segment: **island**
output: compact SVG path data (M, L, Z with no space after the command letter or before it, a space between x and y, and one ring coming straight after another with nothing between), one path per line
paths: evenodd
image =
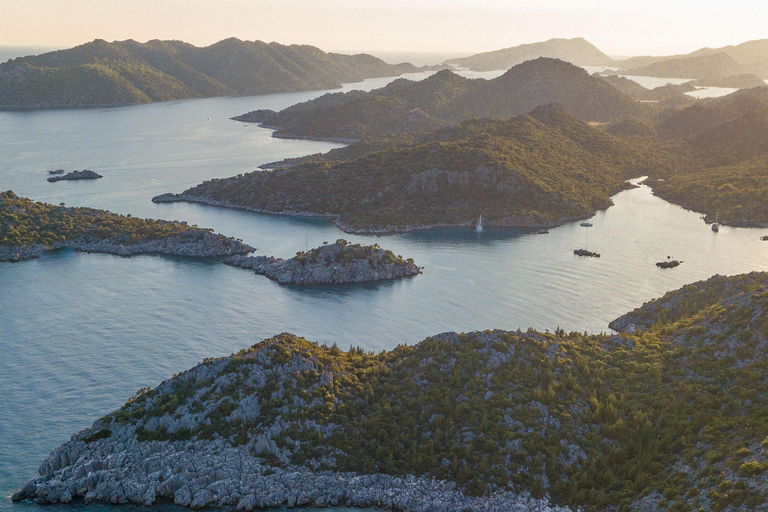
M612 322L613 334L492 330L441 334L376 354L353 346L346 351L284 332L226 357L208 359L151 389L142 389L118 410L103 417L50 453L35 476L12 499L33 500L39 503L127 503L146 506L170 501L183 507L251 510L264 507L335 506L375 507L411 512L454 510L542 512L641 510L758 510L768 501L765 411L768 406L768 371L765 362L768 273L755 273L730 277L717 276L670 293Z
M334 243L321 246L305 252L300 252L294 257L287 260L266 256L243 256L237 255L227 258L224 263L231 266L254 270L256 274L263 275L282 285L309 285L358 283L397 279L422 273L411 258L405 260L391 251L380 248L377 244L371 246L359 244L349 244L345 239L339 239Z
M93 253L106 253L124 256L147 254L158 254L199 258L213 258L253 252L253 248L236 239L214 233L210 230L191 226L184 222L143 219L90 208L58 206L37 202L18 196L11 191L0 193L0 262L18 261L36 258L47 252L64 248Z
M233 118L238 121L253 122L275 130L274 137L305 138L346 142L387 135L433 130L477 117L492 117L507 118L522 114L541 105L558 102L573 115L587 122L608 122L634 116L648 116L652 113L647 106L639 103L597 77L574 65L557 59L540 58L519 64L499 77L490 80L465 78L449 70L443 70L421 81L398 79L383 88L367 92L362 91L328 94L307 102L297 104L280 111L258 110Z
M647 172L656 157L641 146L593 127L566 112L562 106L552 103L512 119L476 119L422 134L405 135L382 141L364 141L335 152L331 158L316 157L292 163L289 167L208 181L177 194L166 194L153 198L155 202L184 201L286 215L331 217L342 230L352 233L386 233L446 226L475 226L480 215L485 226L510 226L528 228L550 228L571 220L588 218L596 211L612 205L611 196L631 186L625 181Z
M761 241L768 241L768 236L763 236L762 238L761 236Z
M93 171L87 169L80 171L73 171L63 175L55 175L48 178L47 177L47 181L52 182L74 180L89 180L102 178L103 176Z
M327 53L308 45L286 45L230 38L206 47L197 47L181 41L152 40L142 44L132 40L109 42L98 39L74 48L37 55L17 58L0 64L0 109L28 109L62 107L111 106L190 98L239 95L251 95L341 88L342 83L358 82L368 78L394 76L419 70L410 64L391 65L368 54L350 55Z
M658 262L657 261L656 266L662 269L674 268L678 266L683 263L682 261L674 260L667 260L665 261Z
M545 41L525 44L503 49L481 53L465 57L450 59L446 63L455 66L467 68L478 71L505 70L529 60L544 57L559 59L580 66L610 66L614 60L583 38L564 39L560 38L555 38Z
M768 39L750 41L737 45L715 48L702 48L691 53L682 55L654 56L643 56L615 61L611 66L619 69L620 74L629 75L653 76L665 78L684 78L701 80L697 85L712 87L755 87L765 85L756 81L768 78Z
M577 249L573 251L574 254L581 257L591 257L600 258L601 256L599 253L593 252L586 249Z

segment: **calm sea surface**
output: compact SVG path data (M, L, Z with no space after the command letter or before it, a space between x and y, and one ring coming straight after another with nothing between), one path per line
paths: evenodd
M230 121L229 117L257 108L279 109L320 95L316 92L255 97L190 100L122 108L0 113L0 188L49 203L91 206L140 216L184 220L244 239L263 254L290 257L308 241L310 247L342 237L355 242L378 243L425 266L424 274L411 279L367 285L307 288L282 287L263 277L214 262L149 256L128 258L63 251L26 262L0 265L0 492L4 498L23 485L49 451L95 419L116 408L141 386L152 386L210 356L224 356L280 332L289 331L323 342L381 350L441 332L526 327L602 332L610 320L652 298L690 282L720 274L768 270L768 243L758 241L768 230L723 228L717 235L695 214L660 200L643 186L616 195L614 206L596 215L592 229L569 223L541 236L514 229L488 229L480 236L471 229L446 229L378 237L346 235L326 221L279 217L186 204L154 205L150 200L155 194L179 191L206 179L248 172L265 162L332 149L336 144L273 139L268 130ZM97 181L47 183L47 169L94 169L105 176ZM39 512L39 506L1 500L0 510ZM680 268L662 271L654 263L669 256L686 261ZM577 258L571 251L583 247L602 253L601 259ZM344 87L368 89L385 85L387 78ZM106 507L71 506L55 510L83 509L92 512Z

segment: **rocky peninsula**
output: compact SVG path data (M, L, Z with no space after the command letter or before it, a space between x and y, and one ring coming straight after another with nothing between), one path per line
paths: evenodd
M121 408L103 417L50 454L35 477L12 498L43 503L75 502L150 505L166 500L191 508L224 507L245 511L276 506L371 506L410 512L620 510L651 512L682 510L765 511L768 498L764 412L768 404L768 372L765 363L768 340L763 313L768 306L768 273L755 273L694 283L649 303L611 323L618 334L590 335L576 332L492 331L441 334L379 354L353 347L346 351L283 333L225 358L209 359L151 389L142 389Z
M158 254L197 258L211 258L251 252L255 250L241 241L181 222L137 218L89 208L74 208L45 204L16 196L12 191L0 193L0 262L18 261L40 257L44 253L64 248L93 253L105 253L123 256L146 254Z
M73 171L64 175L58 175L47 178L47 181L52 182L62 181L85 180L89 180L102 178L103 176L93 171L85 169L81 171Z
M302 285L341 284L371 282L385 280L392 280L419 274L422 270L410 259L406 260L390 251L381 248L377 245L369 246L358 244L349 244L345 239L339 239L335 243L321 246L306 252L300 252L294 257L287 260L268 256L231 256L223 262L228 265L254 270L256 274L263 275L283 285L291 284Z

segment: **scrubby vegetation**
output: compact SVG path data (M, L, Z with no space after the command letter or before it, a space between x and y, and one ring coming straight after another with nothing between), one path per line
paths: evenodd
M767 404L768 275L759 273L731 278L717 277L685 287L617 320L613 327L634 331L617 335L493 331L440 335L378 355L354 348L346 352L285 333L226 358L209 360L150 391L141 393L119 411L101 421L99 428L133 423L141 440L227 439L232 445L242 445L277 465L294 464L371 473L432 475L458 483L464 489L479 496L493 489L526 489L539 496L549 493L556 502L596 510L627 510L645 500L655 502L659 510L756 510L768 497L762 476L767 466L764 413Z
M269 44L258 41L243 41L231 38L207 47L199 48L183 42L154 40L143 44L132 40L109 43L100 39L71 49L15 59L0 65L0 108L30 108L68 106L118 105L197 97L244 94L256 94L337 88L344 82L353 82L380 76L394 76L417 69L410 65L393 66L369 55L347 55L327 53L310 46Z
M37 202L16 196L11 190L0 194L0 245L9 246L49 245L75 239L87 241L96 241L111 239L118 243L133 244L142 241L161 239L184 234L194 235L211 231L194 227L181 222L174 222L125 216L89 208L74 208Z
M665 180L651 183L656 193L662 197L690 209L706 213L707 220L737 226L768 225L768 154L738 164L709 168L699 168L689 172L676 174Z
M354 145L337 153L333 159L354 158L350 161L326 161L318 157L283 170L254 173L206 182L180 194L178 199L211 201L275 212L290 213L307 212L337 216L340 226L351 231L392 231L432 225L467 225L475 222L480 214L489 225L551 226L568 219L587 217L596 210L611 205L610 196L627 186L624 180L641 174L653 159L645 157L631 144L591 127L566 113L560 106L551 104L508 121L493 119L470 120L456 126L417 136L394 138L391 148L365 153ZM363 149L375 149L375 142L362 142Z
M390 250L381 248L378 244L371 245L359 244L350 244L344 239L338 239L332 244L328 244L305 251L298 251L294 259L301 264L321 264L328 265L339 264L343 265L358 260L367 260L372 268L379 264L394 264L404 265L408 262Z

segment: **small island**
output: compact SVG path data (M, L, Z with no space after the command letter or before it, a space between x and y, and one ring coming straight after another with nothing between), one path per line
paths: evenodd
M576 255L583 257L592 257L599 258L602 256L598 253L589 251L590 250L584 249L577 249L572 252Z
M0 193L0 262L18 261L36 258L49 251L65 248L92 253L107 253L122 256L145 254L159 254L198 258L213 258L253 252L253 248L236 239L218 234L183 222L136 218L90 208L58 206L37 202L17 196L11 191Z
M761 237L761 240L764 241L768 241L768 236L765 236Z
M380 248L377 244L370 246L359 244L349 244L345 239L339 239L335 243L321 246L306 252L300 252L294 257L287 260L268 256L231 256L223 262L228 265L252 270L282 285L294 284L301 285L339 284L358 283L391 280L421 274L421 269L410 259L405 260L391 251Z
M81 171L73 171L64 175L55 175L48 178L47 177L47 181L52 182L62 181L85 180L89 180L102 178L103 176L93 171L85 169Z
M683 263L682 261L674 260L666 260L668 261L664 261L658 262L657 261L656 266L662 269L674 268L678 266Z

